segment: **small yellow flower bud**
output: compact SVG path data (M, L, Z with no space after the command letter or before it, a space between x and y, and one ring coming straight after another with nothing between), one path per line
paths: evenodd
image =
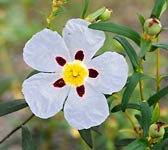
M54 7L61 7L63 4L64 3L60 0L56 0L58 1L54 1L53 4Z
M162 27L162 26L159 20L154 17L147 19L144 24L144 30L148 35L152 36L156 35L161 31Z

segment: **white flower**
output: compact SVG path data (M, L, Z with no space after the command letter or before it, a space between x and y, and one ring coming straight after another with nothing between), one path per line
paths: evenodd
M105 40L105 36L103 32L94 30L88 28L89 23L87 21L80 19L70 19L63 30L62 38L59 34L48 29L45 29L34 35L25 45L23 56L26 63L33 68L42 72L32 76L23 82L23 92L25 99L33 113L40 118L48 118L55 115L57 113L62 109L64 110L64 116L70 125L78 129L85 129L99 125L109 116L109 110L106 98L103 94L111 94L120 90L125 84L127 79L128 67L124 57L114 52L106 52L100 56L93 58L97 50L101 48Z

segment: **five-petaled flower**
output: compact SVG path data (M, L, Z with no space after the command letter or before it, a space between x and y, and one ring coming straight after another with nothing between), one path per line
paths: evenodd
M56 32L46 29L43 30L33 36L25 45L23 54L25 62L34 69L41 71L42 72L32 76L24 81L22 90L26 100L32 112L37 116L41 118L48 118L54 115L63 109L64 111L64 116L70 125L78 129L85 129L99 125L109 116L109 110L106 98L105 98L104 94L111 94L120 90L126 83L128 71L128 67L124 57L114 52L106 52L99 56L93 58L97 50L101 48L105 40L105 36L103 32L94 30L88 28L89 22L81 19L70 19L63 30L62 37Z

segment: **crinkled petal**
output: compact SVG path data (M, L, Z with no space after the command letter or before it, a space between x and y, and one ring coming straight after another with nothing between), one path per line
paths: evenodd
M24 95L25 99L29 106L32 112L37 116L41 118L48 118L52 116L53 116L60 111L63 107L64 102L67 96L69 91L69 87L67 86L60 88L55 88L53 85L53 84L56 80L60 78L60 77L58 74L54 73L39 73L35 75L34 75L23 82L23 87L22 91Z
M68 21L64 29L63 30L63 37L67 46L71 52L71 56L72 60L74 58L77 51L80 50L84 50L84 60L85 62L89 62L96 52L98 50L102 47L105 40L105 36L104 32L91 29L87 28L90 23L84 20L80 19L72 19Z
M55 60L56 56L60 56L64 58L68 61L70 59L69 54L69 52L66 46L62 37L56 32L52 31L48 29L43 29L43 30L35 34L26 44L24 48L24 52L23 54L24 60L28 65L37 70L45 72L53 72L57 71L61 69L61 65L60 67Z
M104 95L99 92L95 89L94 89L89 85L86 84L85 87L85 92L83 96L84 97L79 97L79 96L76 91L75 88L72 88L65 103L64 110L64 115L69 124L77 129L81 130L82 129L87 129L91 127L99 125L103 122L105 121L109 114L109 110L108 106L107 101Z
M88 67L89 68L93 68L97 70L99 74L96 78L88 78L87 82L88 82L99 90L103 93L106 94L110 94L116 92L117 92L123 88L126 83L128 75L128 66L126 61L124 57L121 55L115 52L105 52L105 53L93 59L90 63Z

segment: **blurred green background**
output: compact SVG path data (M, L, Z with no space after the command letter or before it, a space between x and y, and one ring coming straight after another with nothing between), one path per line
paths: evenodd
M27 40L35 33L46 27L46 16L49 15L51 7L51 0L0 0L0 101L24 98L21 92L21 86L23 81L32 70L23 62L22 51ZM89 148L81 139L77 131L69 126L63 117L63 113L60 113L52 118L47 120L43 120L35 117L29 124L33 137L36 142L37 148L39 150L89 150ZM153 8L153 0L126 0L122 1L114 0L90 0L89 8L87 14L91 13L104 6L113 10L113 13L110 21L118 23L132 27L140 33L142 31L140 23L138 21L136 13L140 13L146 18L150 16L151 9ZM124 113L120 112L111 115L105 123L99 129L101 134L94 133L94 138L95 150L119 150L120 148L116 146L117 140L126 137L134 138L136 136L132 133L131 126ZM54 29L61 33L66 21L71 18L79 18L83 5L83 0L70 0L64 7L68 10L63 14L58 15L52 25L53 29ZM7 133L24 120L31 113L28 108L20 111L0 118L0 139L4 137ZM0 145L0 150L21 150L21 132L18 131L4 143ZM145 72L155 75L155 53L148 53L147 60L144 64ZM148 97L154 93L155 87L155 81L145 81L145 96ZM107 40L103 48L99 51L100 53L106 50L118 51L111 43L113 34L107 34ZM168 72L168 53L162 51L161 55L162 73ZM163 107L162 105L161 115L164 121L168 120L167 113L167 109L164 104L165 104L168 97L165 97L163 101ZM168 27L168 11L166 11L161 19L163 27ZM168 31L161 34L161 41L168 41ZM136 100L139 94L137 89L131 98ZM168 81L166 79L162 81L162 86L167 85ZM112 107L120 102L115 101L112 103ZM138 112L131 112L132 116Z

